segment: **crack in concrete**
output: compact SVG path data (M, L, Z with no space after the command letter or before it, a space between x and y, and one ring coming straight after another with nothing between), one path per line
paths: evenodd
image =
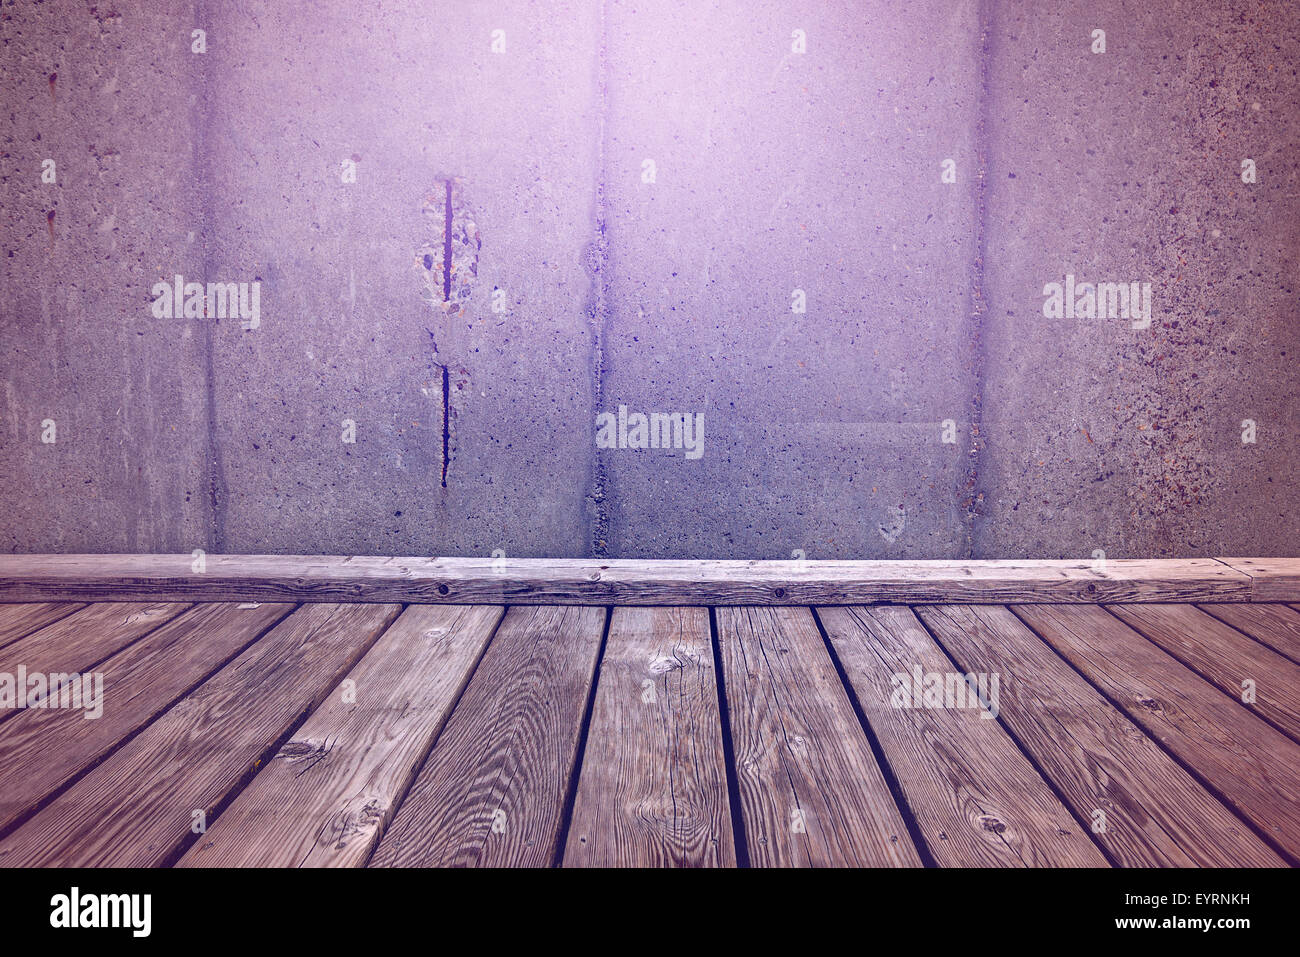
M450 387L448 366L444 364L442 368L442 394L443 404L442 427L443 431L442 440L442 463L441 484L442 488L446 488L450 458Z
M464 178L447 173L434 176L434 187L427 193L421 210L426 222L438 225L416 251L416 268L421 274L427 300L435 317L442 316L437 332L427 328L435 358L432 364L440 372L442 408L441 488L448 488L449 467L455 448L452 426L454 416L450 376L452 361L464 362L469 351L463 322L478 272L478 258L483 244L476 213L466 197ZM443 338L445 362L438 359L440 353L436 336ZM464 364L458 364L458 375L469 376ZM457 383L458 392L465 388L468 380ZM432 395L431 384L424 395Z
M446 191L445 202L445 215L443 257L443 302L450 302L451 290L452 244L453 213L452 206L452 182L449 177L445 182ZM444 488L445 486L445 465L444 467Z

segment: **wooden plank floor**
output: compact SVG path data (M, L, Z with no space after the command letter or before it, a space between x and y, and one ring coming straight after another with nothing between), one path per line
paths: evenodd
M1261 602L1160 601L1110 589L1120 603L739 605L453 604L207 600L96 600L87 590L0 606L0 866L20 866L1033 867L1294 866L1300 862L1300 613L1271 590Z

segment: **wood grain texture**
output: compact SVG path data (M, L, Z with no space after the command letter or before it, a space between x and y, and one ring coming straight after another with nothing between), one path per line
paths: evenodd
M264 604L249 610L232 604L194 606L94 668L102 675L102 715L86 719L84 709L27 709L0 726L0 780L6 782L0 792L0 832L82 770L93 764L125 737L141 728L294 609L290 604Z
M178 866L227 867L354 867L364 865L469 678L504 611L500 606L412 606L405 611L258 775L179 861Z
M736 866L710 622L707 608L615 608L610 622L563 865L567 866L625 867Z
M1300 747L1102 608L1094 606L1024 606L1016 611L1055 649L1135 721L1204 780L1235 809L1280 846L1294 860L1300 860Z
M991 708L979 708L979 699L968 696L962 674L936 644L909 608L894 606L822 608L818 613L863 711L904 794L931 853L939 866L964 867L1107 867L1108 861L996 720L1002 688L986 675L984 695ZM931 708L915 697L930 674L959 681L962 697L936 698Z
M1124 622L1220 689L1232 699L1269 722L1293 739L1300 739L1300 666L1278 653L1191 605L1147 604L1105 606ZM1244 695L1247 681L1251 682L1252 696Z
M1219 558L1222 563L1251 577L1250 600L1258 602L1289 602L1300 601L1300 558Z
M0 866L155 866L167 862L192 835L195 810L211 821L216 808L259 762L268 748L323 699L396 616L401 606L312 604L299 609L210 679L0 842Z
M36 601L52 599L123 600L162 599L362 602L391 601L426 603L688 605L826 605L884 602L1017 602L1243 601L1250 599L1251 578L1216 559L1158 560L1111 560L1100 573L1087 561L769 561L522 559L385 557L279 556L207 556L205 573L193 574L189 555L0 555L0 601Z
M605 623L604 608L547 606L509 609L450 719L376 850L369 866L551 866L556 856L566 802Z
M718 608L717 623L741 809L750 864L756 866L921 866L921 861L809 608Z
M1300 611L1286 604L1263 603L1201 604L1201 610L1238 629L1286 656L1291 660L1300 663Z
M977 606L931 606L916 611L957 665L967 671L998 672L1003 676L998 717L1052 783L1078 819L1093 827L1097 810L1104 813L1105 830L1093 837L1123 867L1280 866L1285 862L1126 716L1115 708L1007 608ZM1092 608L1120 625L1102 609ZM1151 646L1135 634L1130 639Z
M161 625L173 619L189 608L190 604L146 602L117 603L107 602L87 606L0 649L0 673L17 676L20 666L29 674L40 673L44 675L78 673L87 670ZM12 717L18 712L9 708L0 708L0 722ZM48 689L52 694L62 682L55 682L55 687Z
M60 602L40 602L0 605L0 648L43 627L69 615L83 607L82 603Z

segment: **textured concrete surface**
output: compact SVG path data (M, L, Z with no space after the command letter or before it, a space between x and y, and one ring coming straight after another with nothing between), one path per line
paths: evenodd
M214 526L216 548L230 552L299 551L314 553L582 554L585 538L584 497L592 448L583 249L593 236L592 211L598 149L598 8L560 5L552 11L518 0L492 7L465 2L434 18L425 4L335 4L327 15L314 5L273 5L254 17L227 10L212 28L209 149L213 169L208 274L222 279L258 274L264 281L263 317L259 329L220 328L214 352L215 413L213 446L219 451ZM443 247L442 198L449 177L470 208L481 238L477 271L461 309L448 309L429 287L420 249ZM505 29L506 53L490 52L491 32ZM492 312L492 289L504 290L507 312ZM342 442L345 419L356 423L356 444ZM343 183L342 162L356 163L356 183ZM443 487L444 423L448 460Z
M987 254L982 274L989 305L984 331L983 416L987 447L981 456L979 484L987 499L975 533L975 553L988 557L1092 554L1169 556L1300 553L1300 412L1297 177L1300 152L1300 5L1282 2L1070 3L1049 17L1034 0L997 0L991 25L988 92ZM1120 319L1044 319L1042 288L1070 272L1095 280L1151 282L1151 326L1143 331ZM1106 53L1091 53L1092 29L1106 30ZM1256 162L1257 183L1242 183L1241 160ZM1256 442L1242 443L1245 420L1256 422Z
M973 135L981 50L974 5L959 11L943 0L920 3L827 3L799 9L787 3L644 4L619 0L607 9L609 91L606 164L609 259L601 404L659 411L698 410L704 417L708 452L695 462L670 452L613 450L601 454L610 493L609 548L616 555L788 558L798 548L810 557L950 557L966 554L969 534L965 504L973 382L968 341L975 228ZM941 183L941 160L956 160L957 183ZM941 422L951 418L959 441L943 444ZM806 294L806 313L791 312L796 288ZM655 183L643 182L644 160L655 162ZM804 32L806 53L792 52L796 29Z
M66 2L0 5L0 205L0 546L11 551L187 551L206 542L205 330L198 324L164 323L152 319L150 288L160 274L201 272L200 212L205 193L196 146L206 122L194 98L199 86L185 25L195 19L191 2L152 3L133 15ZM42 182L43 163L53 159L53 183Z
M1297 293L1300 6L1289 2L948 0L788 3L767 0L291 4L163 0L121 6L54 0L0 6L0 276L0 547L12 551L175 551L645 557L1051 557L1296 553L1300 544ZM1085 280L1152 284L1152 322L1043 316L1045 283ZM155 318L154 284L190 281L261 283L257 328L234 317ZM597 415L683 413L703 421L703 455L680 448L597 448ZM454 243L444 262L448 182ZM1255 160L1257 182L1241 182L1242 159ZM57 182L41 182L46 158L56 160Z

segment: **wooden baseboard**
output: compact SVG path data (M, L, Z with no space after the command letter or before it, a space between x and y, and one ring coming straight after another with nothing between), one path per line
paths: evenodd
M1300 600L1300 558L1223 558L1219 560L1236 570L1248 575L1252 581L1251 600L1258 602L1291 602Z
M0 555L0 602L67 601L300 601L492 604L763 605L898 603L1181 602L1300 601L1300 559L1111 559L1099 570L1091 561L1025 560L953 561L775 561L531 559L385 557L206 555L200 568L190 555Z

